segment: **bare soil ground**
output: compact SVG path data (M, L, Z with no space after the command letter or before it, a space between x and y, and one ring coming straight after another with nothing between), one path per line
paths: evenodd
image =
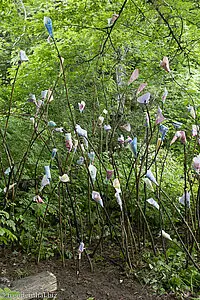
M58 284L57 299L62 300L126 300L172 300L176 298L172 295L157 296L146 286L142 285L132 276L127 277L123 271L117 266L107 261L102 261L94 264L94 272L91 272L89 262L85 259L81 262L80 273L78 279L76 273L76 267L73 260L66 260L66 266L63 268L61 260L52 260L41 262L38 266L33 262L28 261L19 255L14 256L10 254L5 254L0 256L0 276L6 277L12 280L16 278L24 277L30 275L36 274L45 270L50 271L57 276Z

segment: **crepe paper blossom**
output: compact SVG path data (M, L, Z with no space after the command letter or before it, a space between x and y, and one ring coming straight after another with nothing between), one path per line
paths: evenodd
M19 55L21 64L22 62L26 62L29 61L29 60L25 52L26 51L20 50Z
M152 183L148 178L145 178L143 179L147 188L153 192L154 192L154 189Z
M78 103L80 113L82 113L84 109L86 104L85 103L84 101L81 101L81 103Z
M139 84L141 85L139 86L137 91L136 94L137 96L142 90L143 92L143 90L147 85L147 83L141 83L143 84Z
M121 211L123 210L121 197L120 196L119 192L116 192L115 195L117 202L120 207Z
M54 159L56 155L57 151L57 148L53 148L52 151L51 158Z
M124 143L128 143L129 144L132 140L132 139L129 135L128 137L125 141L124 139Z
M63 127L61 127L57 128L59 127L53 129L55 130L53 131L63 133Z
M83 144L80 144L80 147L83 153L85 152L85 149Z
M162 143L163 143L161 138L158 138L156 146L156 151L158 151L162 145Z
M53 37L53 33L52 22L51 18L47 17L44 17L44 24L48 32L50 37Z
M165 86L164 92L162 96L162 101L164 104L167 97L168 93L168 92Z
M104 207L102 199L99 193L100 192L92 191L92 198L95 202L99 203L102 207Z
M133 153L135 158L137 158L137 137L133 137L135 138L129 143L131 152Z
M48 92L48 102L49 102L53 101L54 97L53 99L53 92L49 87Z
M69 152L72 150L73 144L71 136L71 133L66 133L65 136L65 143L66 147Z
M182 144L186 144L187 140L186 141L186 136L184 131L177 131L174 136L171 142L170 141L170 145L171 145L179 138Z
M156 125L157 125L164 121L165 119L165 118L162 113L162 111L160 107L158 107L156 118Z
M137 98L137 102L141 104L148 104L150 99L151 94L148 92L145 94L144 94L141 96Z
M128 82L128 86L129 85L138 78L139 74L139 70L137 69L135 69L132 74Z
M94 183L96 178L97 170L97 169L94 165L90 164L88 168L89 170L90 175L93 182Z
M200 175L200 153L199 155L193 158L193 165L192 165L196 173Z
M33 117L31 117L30 120L34 126L35 123L35 118Z
M79 165L83 165L84 161L84 157L81 156L77 161L78 166Z
M108 114L108 112L105 108L102 113L106 115Z
M48 90L45 90L41 92L41 95L42 99L46 99L48 92Z
M147 127L149 127L150 122L148 113L146 111L145 116L145 122L144 126Z
M7 175L9 175L11 171L11 168L9 167L5 170L4 174Z
M122 129L128 132L132 131L131 130L131 126L130 123L126 123L128 124L125 124L119 127Z
M104 130L107 131L111 130L112 129L110 125L108 124L109 125L104 125Z
M171 241L172 241L172 240L169 234L167 233L163 230L161 230L161 235L165 238Z
M117 14L113 14L111 18L108 19L108 26L112 26L117 19L118 19L119 15Z
M175 121L173 121L172 124L173 125L175 129L179 129L183 124L183 123Z
M88 153L88 157L92 163L93 161L94 163L95 156L95 152L91 151L92 152Z
M12 183L14 184L9 185L8 190L6 186L4 189L4 193L8 192L6 191L12 189L16 184L17 183Z
M80 244L78 250L79 253L83 253L84 249L85 251L85 246L83 242L80 242Z
M155 208L159 210L159 204L152 198L150 198L146 200L149 204L153 205Z
M44 166L45 174L46 175L48 179L52 179L51 178L50 166Z
M118 178L115 178L113 182L113 187L115 188L116 192L121 193L120 183Z
M33 103L37 105L37 103L35 94L30 94L28 100L26 101Z
M185 206L186 205L188 207L190 207L190 192L186 191L186 193L184 192L182 196L183 197L179 197L179 203L180 203Z
M119 138L118 136L118 141L120 144L124 144L124 136L122 134Z
M189 112L193 119L197 118L196 117L196 115L195 110L193 106L189 105L187 108Z
M152 172L150 171L152 170L147 170L147 172L145 176L151 181L158 186L159 186L159 185L156 180Z
M104 119L104 117L103 116L99 116L98 121L98 125L101 126L102 126Z
M106 180L110 180L112 178L114 171L115 170L106 170Z
M82 129L80 125L76 124L75 129L77 134L80 136L87 138L87 131L83 129Z
M161 124L159 127L159 130L162 136L161 137L162 142L164 140L167 133L169 129L167 129L169 128Z
M61 175L63 176L59 176L59 180L64 183L66 183L70 181L69 176L66 174Z
M42 190L45 186L50 184L50 181L48 177L46 176L48 175L44 175L42 179L40 191L42 191Z
M48 124L49 127L55 127L56 125L57 124L53 121L49 121Z
M170 72L169 62L168 57L164 56L162 61L160 61L160 65L165 71Z
M33 201L37 203L44 203L44 202L40 196L38 195L37 195L33 197Z
M198 135L199 128L200 127L196 125L192 125L192 136L194 137Z

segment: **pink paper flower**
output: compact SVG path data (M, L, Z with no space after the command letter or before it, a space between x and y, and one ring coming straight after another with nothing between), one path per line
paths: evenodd
M193 167L197 174L200 175L200 153L198 156L193 158Z

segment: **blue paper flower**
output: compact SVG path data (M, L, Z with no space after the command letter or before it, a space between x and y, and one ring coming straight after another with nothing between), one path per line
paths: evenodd
M135 158L137 158L137 137L133 137L135 138L130 142L130 148L133 153Z
M164 126L165 125L160 125L159 130L162 135L161 138L162 142L164 140L167 132L169 130L168 127Z
M52 36L53 38L53 33L52 22L51 18L47 17L44 17L44 24L51 38Z

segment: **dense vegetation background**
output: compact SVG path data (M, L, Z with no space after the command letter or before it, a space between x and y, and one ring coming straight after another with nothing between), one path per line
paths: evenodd
M1 0L0 58L1 66L0 109L0 197L1 201L0 240L2 246L25 252L39 260L59 255L64 263L66 258L76 257L77 253L85 252L92 259L106 251L113 257L120 257L128 272L132 271L140 278L161 292L170 290L179 293L189 291L194 294L199 292L200 272L199 252L200 248L200 199L199 176L200 169L199 146L199 49L200 5L198 1L129 0L121 1L25 0L7 1ZM43 17L50 17L54 26L51 34L51 21L44 26ZM148 94L150 93L149 103L140 104ZM20 50L26 51L27 59L19 55ZM174 134L178 141L171 144ZM82 113L78 104L84 105ZM148 176L148 169L154 177ZM165 64L168 57L169 67ZM133 73L132 82L128 81Z

